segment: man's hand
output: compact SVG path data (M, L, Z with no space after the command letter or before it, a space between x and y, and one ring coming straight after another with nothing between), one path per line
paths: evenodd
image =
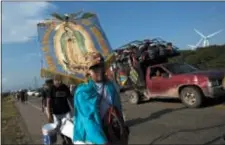
M43 105L42 108L42 112L44 112L45 111Z
M53 123L53 120L50 116L48 119L48 123Z
M53 117L50 107L51 109L50 105L51 107L51 102L50 104L51 100L50 98L47 98L47 114L48 122L51 123L53 122Z
M50 114L46 117L48 118L48 123L53 123L53 118L52 114Z

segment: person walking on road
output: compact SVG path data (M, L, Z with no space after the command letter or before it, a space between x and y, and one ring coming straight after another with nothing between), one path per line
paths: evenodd
M42 111L43 112L46 114L47 118L50 118L50 114L48 113L47 106L47 97L46 99L48 91L53 85L53 80L51 79L49 79L45 81L45 84L43 84L43 87L41 91L42 103L42 107L41 105Z
M80 141L85 142L89 142L95 144L108 144L114 143L110 135L117 136L117 134L108 128L113 128L112 123L107 122L105 118L111 117L110 110L114 110L115 116L116 114L119 119L123 119L121 102L119 96L118 91L117 91L113 82L106 79L105 72L104 58L98 53L94 52L88 55L86 59L89 64L87 72L88 82L80 85L77 88L74 97L74 104L75 108L74 121L75 122L74 129L74 133L73 142L75 143Z
M24 92L24 102L27 103L28 101L28 97L27 90L23 90Z
M18 102L20 99L20 95L18 91L15 93L15 95Z
M20 95L20 97L21 103L25 103L26 99L25 101L26 97L25 99L26 95L25 97L26 94L25 91L21 89L19 93Z
M52 119L54 123L57 124L57 129L55 129L59 132L62 124L62 120L63 118L67 118L70 119L71 117L70 108L70 104L68 104L72 102L72 96L71 96L69 88L64 84L63 85L61 76L57 75L54 78L53 83L54 81L54 85L48 89L46 96L47 100L47 108L48 114L50 114L52 115L49 115L49 119L47 120L52 121ZM72 143L72 140L69 138L60 133L59 133L61 136L63 141L62 143L63 145Z

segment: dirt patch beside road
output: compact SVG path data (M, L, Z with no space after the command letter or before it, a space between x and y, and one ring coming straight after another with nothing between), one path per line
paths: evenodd
M21 116L14 103L14 101L11 96L7 96L9 97L3 97L2 100L2 144L27 144L31 143L31 141L25 125Z

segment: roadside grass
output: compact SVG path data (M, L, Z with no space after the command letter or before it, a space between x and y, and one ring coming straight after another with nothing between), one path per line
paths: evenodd
M19 113L14 103L13 97L9 96L8 97L4 97L0 100L2 100L2 110L1 114L2 118L2 126L1 130L2 134L2 144L27 144L25 132L24 134L21 123L21 118Z

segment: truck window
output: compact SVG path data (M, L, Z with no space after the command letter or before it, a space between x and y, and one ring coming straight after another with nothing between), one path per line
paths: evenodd
M198 70L198 69L190 65L182 63L172 63L168 64L165 64L164 67L173 74L180 74L193 72Z
M150 79L155 79L163 77L163 78L168 77L169 77L169 75L163 68L159 67L152 67L154 68L150 68Z

